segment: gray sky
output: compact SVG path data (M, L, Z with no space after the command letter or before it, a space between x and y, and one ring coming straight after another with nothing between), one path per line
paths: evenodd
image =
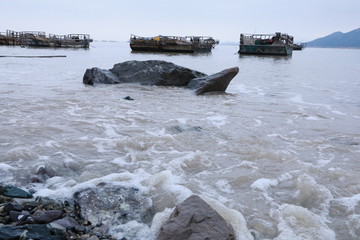
M128 40L131 34L143 36L170 35L182 36L191 35L198 35L211 36L223 42L229 41L238 42L240 33L273 33L277 31L285 32L295 37L295 42L309 41L338 31L346 32L360 28L360 0L344 0L340 1L328 0L300 0L296 1L282 0L176 0L88 0L0 0L0 32L4 32L8 29L16 31L42 31L55 34L88 33L95 40Z

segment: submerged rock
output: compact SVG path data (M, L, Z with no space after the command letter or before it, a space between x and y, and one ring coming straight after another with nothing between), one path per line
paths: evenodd
M170 62L153 60L146 61L128 61L121 63L115 64L112 69L107 70L96 68L87 69L83 77L83 83L86 84L93 85L99 83L107 84L130 83L137 83L145 85L170 86L177 86L186 87L195 90L196 94L201 94L209 92L214 92L225 91L231 80L235 77L239 70L238 67L231 68L209 76L206 74L180 66Z
M128 96L123 99L128 100L132 100L130 101L135 100L129 96Z
M169 128L169 129L172 133L177 134L185 132L201 132L202 130L201 126L197 126L181 125L175 125L170 127Z
M225 221L219 214L204 201L199 196L193 195L177 206L166 223L161 228L157 240L204 240L208 239L225 240L235 240L235 234L232 226Z

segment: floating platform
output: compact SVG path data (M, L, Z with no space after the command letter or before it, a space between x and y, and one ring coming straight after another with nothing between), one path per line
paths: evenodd
M175 36L164 36L160 35L155 37L142 37L131 34L130 39L130 48L134 51L160 52L179 52L188 53L205 52L209 52L220 42L211 37L199 36L187 36L183 37Z
M243 54L268 55L280 55L287 56L292 54L293 48L293 37L287 34L278 32L274 34L240 34L240 42L239 49L238 53Z
M25 31L19 32L8 30L4 33L0 33L0 45L22 46L37 47L42 47L65 48L89 48L90 44L93 40L91 39L89 34L74 34L62 35L48 34L47 36L45 32L31 31Z

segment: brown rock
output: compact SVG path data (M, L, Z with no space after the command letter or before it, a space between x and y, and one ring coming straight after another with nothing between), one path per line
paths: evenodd
M193 195L177 206L171 215L169 220L161 227L157 240L235 240L235 234L232 226L225 221L216 211L203 200L199 196Z

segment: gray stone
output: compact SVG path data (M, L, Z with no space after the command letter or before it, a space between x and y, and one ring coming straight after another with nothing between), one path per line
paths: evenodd
M9 185L5 186L1 186L1 190L0 194L4 195L5 196L16 198L32 198L32 194L26 191L16 187L14 186Z
M136 220L138 222L149 224L153 218L154 212L152 206L152 201L141 193L137 188L117 186L109 184L102 183L96 188L88 188L74 194L74 198L78 206L80 211L79 213L82 219L90 221L94 225L109 224L114 226L117 225L124 224L132 220Z
M24 222L30 215L31 214L27 211L17 212L19 211L10 211L9 214L10 220L13 222Z
M95 67L91 69L87 69L83 77L83 83L90 85L94 85L95 83L114 84L120 83L120 82L114 74L108 70L100 69Z
M224 92L227 88L231 80L237 75L239 71L239 67L235 67L227 69L226 69L218 73L211 75L199 78L192 79L189 84L187 88L194 89L197 95L198 95L210 92Z
M51 178L57 175L56 173L51 167L47 166L41 166L37 171L37 173L36 174L41 176L42 177L46 179Z
M67 229L74 230L77 232L83 232L85 231L85 227L79 224L76 220L72 218L67 216L68 217L61 218L50 223L53 224L57 224Z
M4 209L4 211L9 213L11 211L16 211L20 212L24 209L22 207L19 203L13 202L9 202L7 203L6 203L3 205Z
M60 210L52 210L46 211L38 210L34 213L33 218L33 220L37 223L49 223L56 220L61 218L62 216L62 211Z
M121 83L139 83L145 85L172 86L187 86L191 79L198 77L206 76L206 74L176 65L170 62L153 60L146 61L128 61L121 63L115 64L113 68L108 70L105 70L97 68L87 69L83 78L83 83L92 85L96 83L114 84Z
M64 233L55 229L51 228L51 226L44 224L30 224L32 225L12 226L1 226L0 231L0 239L3 240L26 239L37 239L56 240L60 240L64 239Z
M199 94L216 91L225 91L230 82L239 71L238 67L231 68L209 76L206 74L180 66L170 62L153 60L146 61L128 61L121 63L115 64L112 69L107 70L96 68L87 69L83 77L83 83L86 84L93 85L99 83L107 84L128 83L138 83L143 85L174 86L187 87L194 90Z
M169 126L169 130L173 133L177 134L185 132L201 132L202 130L201 126L197 126L181 125L175 125L170 127Z
M216 211L198 196L193 195L177 206L167 221L161 228L157 240L235 240L235 234L232 226L225 221Z

